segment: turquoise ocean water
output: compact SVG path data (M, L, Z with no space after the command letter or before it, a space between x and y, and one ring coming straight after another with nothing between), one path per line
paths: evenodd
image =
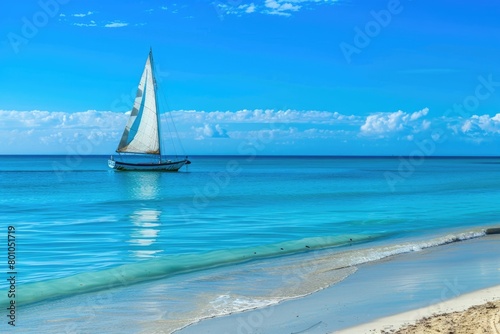
M15 226L19 330L29 332L44 328L44 332L93 332L107 328L117 332L168 333L200 319L267 305L313 292L339 281L355 272L357 265L393 255L484 235L484 229L499 223L500 181L500 158L453 158L281 157L205 156L191 157L192 165L178 173L140 172L115 172L107 168L107 156L0 156L0 224L2 239L6 240L8 226ZM7 304L7 280L1 279L0 303Z

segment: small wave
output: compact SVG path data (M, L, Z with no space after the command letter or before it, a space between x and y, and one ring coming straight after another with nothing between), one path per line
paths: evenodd
M305 296L338 283L354 273L359 265L383 259L387 257L405 253L420 251L427 248L439 246L459 241L481 237L485 235L485 231L470 231L437 237L427 240L359 249L336 251L318 251L290 261L274 261L272 267L263 263L256 264L257 268L247 265L245 272L254 271L259 278L258 283L247 282L248 287L239 287L238 293L222 294L217 294L217 291L210 291L197 296L198 303L193 310L184 314L178 314L167 327L169 332L173 332L204 319L221 316L273 305L289 299ZM240 276L237 269L226 274L241 282L245 279ZM150 328L153 332L159 328L165 329L165 323L152 322ZM256 285L265 287L255 295ZM223 285L218 287L219 291L224 289Z
M48 299L124 286L155 279L168 277L173 275L223 266L254 260L293 254L319 249L344 245L356 242L366 242L381 237L381 235L345 235L341 236L335 236L317 237L240 249L230 249L213 251L201 254L185 254L173 255L137 263L127 264L101 271L83 273L68 277L27 284L19 286L20 294L16 301L17 304L28 304ZM6 305L9 301L4 297L8 294L1 294L0 299L0 306Z
M372 241L388 235L349 235L311 238L249 248L221 250L200 254L186 254L170 256L121 266L96 272L83 273L68 277L22 285L18 287L20 292L16 304L27 304L49 299L123 286L184 273L202 270L255 260L307 252L313 250L322 250L332 247ZM485 230L448 235L424 241L358 249L350 251L338 252L322 257L319 252L311 252L313 257L309 262L318 266L318 272L323 272L355 266L364 263L378 260L390 256L410 252L463 240L485 236ZM6 293L1 293L0 298L0 306L7 305ZM324 282L319 282L315 289L326 287L332 283ZM315 292L305 288L299 295Z
M456 242L482 237L486 235L486 231L484 230L477 230L464 232L437 237L428 240L420 241L416 241L399 244L383 246L355 251L350 256L346 257L346 266L353 266L375 261L391 256L412 252L420 251L428 248L440 246Z

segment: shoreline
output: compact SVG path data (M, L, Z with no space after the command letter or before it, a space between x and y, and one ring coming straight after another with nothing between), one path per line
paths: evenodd
M332 332L331 334L349 334L376 333L393 332L406 329L408 325L414 325L418 322L427 318L443 318L439 321L451 323L452 317L452 313L459 313L462 317L466 311L473 307L483 308L487 308L489 303L500 301L500 285L495 286L464 294L455 298L425 307L405 312L382 318L363 324L337 331ZM500 323L497 323L497 332L500 328ZM490 319L486 318L481 320L489 321Z
M257 290L282 288L283 276L293 289L300 283L313 284L319 277L308 275L307 266L318 269L318 265L310 261L294 263L295 260L306 260L307 254L298 258L283 257L279 263L284 270L277 270L276 259L208 270L202 278L195 272L110 290L71 296L67 298L29 305L20 309L20 316L24 316L23 328L28 329L43 328L49 332L59 332L67 326L77 325L90 332L112 323L116 328L133 329L137 332L192 333L234 333L239 334L258 333L288 334L292 333L323 334L345 329L399 313L416 309L464 294L497 285L500 280L500 253L491 250L499 247L500 235L486 235L481 237L447 243L437 247L431 247L388 256L378 260L352 266L356 271L339 282L309 294L241 312L229 308L239 303L266 303L270 300L252 299ZM205 305L204 313L214 310L229 311L229 315L217 315L184 325L191 306ZM276 271L276 281L259 281L266 284L248 288L245 283L265 277L260 272L263 267ZM90 301L98 312L88 317L81 313L81 305L88 305ZM320 274L334 275L344 268L330 269L324 267ZM331 261L332 253L324 258L318 257L316 261ZM139 304L141 322L134 321ZM225 289L214 290L226 279ZM109 318L110 311L116 315L116 310L120 310L118 317ZM341 259L346 260L345 253L336 253ZM135 301L137 307L131 308L131 301ZM372 251L360 255L373 256ZM185 302L192 299L196 304ZM294 274L282 276L289 271ZM208 285L212 290L208 294Z
M360 325L333 332L330 334L350 334L365 333L369 334L390 332L391 333L410 333L411 331L422 330L422 327L442 332L453 331L449 326L454 326L459 328L463 328L471 322L470 318L466 320L468 314L478 310L474 316L478 317L482 323L489 323L483 329L486 333L488 325L491 333L500 333L500 313L497 308L500 308L500 284L492 287L479 290L461 295L455 298L421 308L377 319ZM500 228L490 228L486 230L486 235L500 234ZM487 309L496 309L496 316L492 318Z
M183 334L198 333L239 333L244 334L256 332L279 334L300 333L314 334L318 333L361 333L357 327L366 325L366 333L381 333L372 330L374 323L380 319L390 319L381 326L386 326L398 316L424 309L434 310L436 305L442 309L441 313L453 309L443 307L456 304L456 297L469 298L477 295L478 291L492 291L500 280L500 253L490 251L497 248L500 241L500 235L488 235L481 238L467 240L420 251L402 254L359 266L357 272L339 283L301 298L287 300L275 305L225 316L202 320L174 332ZM474 297L479 299L463 306L483 303L480 297Z

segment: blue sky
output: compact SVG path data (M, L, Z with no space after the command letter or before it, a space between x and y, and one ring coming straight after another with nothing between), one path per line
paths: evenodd
M176 1L156 0L130 1L64 0L16 1L6 0L0 15L0 138L4 144L0 149L0 154L110 154L114 152L127 118L149 48L153 47L158 79L168 115L163 122L174 121L186 152L190 154L241 154L254 152L262 154L387 155L500 155L500 4L494 1L375 0L264 0Z

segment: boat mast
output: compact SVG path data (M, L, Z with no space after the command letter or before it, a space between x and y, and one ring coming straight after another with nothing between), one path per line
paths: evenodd
M158 134L159 156L159 161L161 164L162 160L162 148L161 150L162 144L161 139L160 114L158 105L157 90L157 84L155 76L154 65L153 58L152 49L150 46L150 51L149 55L150 59L152 76L153 80L153 84L155 101L155 110L157 118L157 130Z

